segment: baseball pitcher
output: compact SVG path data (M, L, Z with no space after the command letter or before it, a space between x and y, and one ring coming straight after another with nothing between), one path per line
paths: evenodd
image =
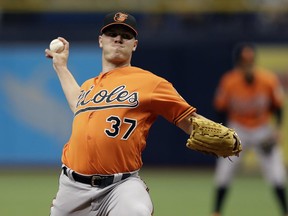
M57 38L64 43L64 50L58 53L48 49L45 50L47 57L52 58L54 68L57 74L70 107L74 114L71 137L63 148L62 161L62 170L59 181L59 188L51 208L51 216L151 216L153 212L153 207L147 186L141 179L138 172L142 166L141 154L146 145L146 140L150 127L159 115L179 127L189 135L189 145L192 149L200 143L205 144L215 140L218 134L225 135L218 138L221 142L218 151L201 149L209 153L227 157L231 155L238 155L241 150L240 140L234 132L223 126L219 127L211 121L206 127L218 129L212 132L206 132L194 139L196 133L192 134L193 124L198 124L199 131L195 128L194 132L201 131L201 125L205 123L205 118L195 113L197 109L190 105L179 95L170 82L146 70L131 65L132 53L136 50L138 43L137 37L138 32L135 18L129 14L121 12L108 14L104 19L98 40L99 46L102 50L102 70L99 75L86 81L80 87L67 67L69 51L69 42L63 38ZM219 150L227 146L223 154ZM192 118L203 119L198 122ZM207 138L201 142L201 136ZM198 143L193 142L198 139Z

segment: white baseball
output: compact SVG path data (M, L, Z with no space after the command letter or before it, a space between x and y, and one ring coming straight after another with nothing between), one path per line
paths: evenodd
M55 40L52 40L49 47L51 51L58 53L62 52L64 49L64 44L61 40L57 39L53 39Z

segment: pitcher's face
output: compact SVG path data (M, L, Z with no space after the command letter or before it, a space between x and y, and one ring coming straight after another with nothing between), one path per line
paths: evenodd
M132 52L135 51L137 46L138 42L135 37L132 30L131 30L127 27L123 25L114 25L110 27L109 27L104 31L102 35L99 36L99 45L103 50L103 55L104 59L110 62L120 63L121 62L130 61L130 60L132 56Z

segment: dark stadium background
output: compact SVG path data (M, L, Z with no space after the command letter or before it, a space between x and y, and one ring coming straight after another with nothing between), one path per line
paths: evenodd
M155 13L147 11L141 12L133 10L129 12L134 14L138 20L139 30L139 45L132 61L133 65L139 66L151 71L171 81L179 92L189 103L197 108L199 113L217 121L212 105L212 100L219 77L232 66L231 52L234 45L239 42L246 41L254 42L258 44L288 44L288 12L274 13L262 11L248 10L232 12L223 10L188 12L159 11ZM12 45L27 44L43 46L43 54L50 41L58 36L62 36L69 40L72 48L74 44L89 43L96 47L100 23L103 16L107 11L68 11L59 9L56 13L50 10L45 11L31 10L33 11L3 9L0 15L0 49ZM212 166L216 158L188 150L185 146L187 135L160 117L150 131L146 150L143 154L144 164L151 165L188 166L192 165L203 166ZM3 126L1 133L5 134L9 128ZM3 140L0 145L5 145L12 140ZM22 164L22 161L11 161L15 164ZM48 163L59 162L60 158ZM55 88L59 88L59 94L62 94L58 84ZM8 161L2 161L2 164L7 165ZM2 109L6 103L1 103ZM17 136L17 130L13 135ZM82 75L86 78L83 70ZM53 73L51 64L51 73Z

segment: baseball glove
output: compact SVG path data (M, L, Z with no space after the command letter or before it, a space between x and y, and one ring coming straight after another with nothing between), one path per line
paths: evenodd
M186 146L191 149L207 154L211 154L217 157L223 157L225 158L231 156L239 156L239 154L242 150L241 142L238 136L234 130L226 127L221 124L215 122L204 118L191 117L190 119L193 129L191 135L187 141Z

